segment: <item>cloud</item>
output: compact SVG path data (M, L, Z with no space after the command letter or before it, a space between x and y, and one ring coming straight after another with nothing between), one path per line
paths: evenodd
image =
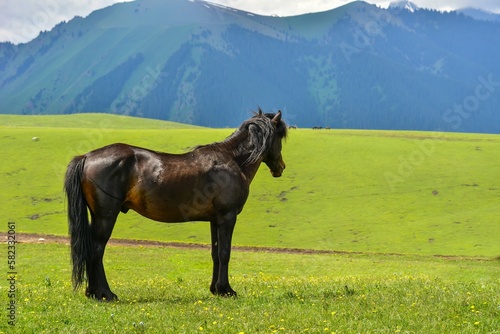
M421 7L426 8L431 8L443 10L443 9L454 10L469 7L479 8L493 12L500 13L500 4L498 0L454 0L440 1L438 2L434 0L415 0L413 1Z
M26 42L36 37L40 31L44 31L52 29L55 25L63 21L67 21L76 16L86 16L96 9L102 8L124 0L119 1L115 0L48 0L44 1L34 0L18 0L14 1L4 0L0 0L0 41L10 41L14 43L19 43Z
M50 30L58 23L69 20L76 16L86 16L94 10L108 6L118 2L131 1L129 0L0 0L0 41L10 41L14 43L26 42L36 37L40 31ZM324 11L344 5L353 0L272 0L208 0L212 2L260 14L286 16L314 12ZM475 7L485 9L493 12L500 13L500 4L498 0L443 0L438 2L434 0L413 0L419 7L446 10L456 9L466 7ZM391 0L368 0L366 1L386 8Z
M275 0L271 1L265 0L210 0L208 1L231 7L263 15L272 15L274 14L282 16L298 15L301 14L315 12L324 11L341 6L353 1L354 0L313 0L315 1L307 0L298 1L280 0Z
M293 1L285 0L276 0L272 1L266 0L209 0L209 1L231 7L267 15L276 14L281 16L292 15L329 10L349 3L355 0L297 0ZM409 0L423 8L429 8L443 10L453 10L468 7L473 7L488 10L493 12L500 13L500 2L497 0L442 0L438 1L434 0ZM366 2L374 4L386 8L392 0L366 0Z

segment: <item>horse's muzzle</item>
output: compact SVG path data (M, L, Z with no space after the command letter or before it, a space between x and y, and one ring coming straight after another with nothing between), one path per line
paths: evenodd
M281 177L282 174L284 169L286 168L286 166L283 160L281 158L278 164L277 168L275 168L271 169L271 173L273 177Z

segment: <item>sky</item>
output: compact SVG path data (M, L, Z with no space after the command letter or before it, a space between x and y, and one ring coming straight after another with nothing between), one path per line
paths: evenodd
M37 36L39 32L49 30L62 21L68 21L77 15L85 17L93 11L123 0L0 0L0 42L9 41L16 44L27 42ZM354 0L221 0L210 0L213 2L259 14L286 16L329 10L346 4ZM496 13L500 13L500 0L414 0L413 2L420 7L442 10L452 10L467 7L474 7L484 9ZM367 2L386 8L391 1L383 0L367 0Z

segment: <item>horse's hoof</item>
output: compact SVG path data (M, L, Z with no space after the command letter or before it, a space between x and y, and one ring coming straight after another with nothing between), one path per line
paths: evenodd
M215 291L212 291L212 288L210 289L212 293L212 294L217 295L223 297L237 297L237 293L230 287L225 287L227 288L218 288L213 290Z
M221 294L222 297L235 298L237 297L237 293L235 291L231 290L231 291Z
M117 295L111 292L109 293L111 294L104 295L103 294L99 300L102 301L111 302L118 301L118 299Z
M111 290L96 291L92 289L87 288L85 294L88 298L92 298L97 300L100 301L105 301L109 302L113 301L117 301L118 299L117 295L110 291Z

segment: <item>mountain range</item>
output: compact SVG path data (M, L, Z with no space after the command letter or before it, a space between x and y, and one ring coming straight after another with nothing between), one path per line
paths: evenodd
M468 8L463 8L456 11L463 14L466 16L479 20L487 21L500 22L500 14L492 13L492 12L470 7L466 7Z
M288 123L302 127L325 126L341 128L423 130L500 133L500 23L490 20L479 20L458 12L445 12L395 5L385 9L359 1L329 11L289 17L263 16L198 0L137 0L111 6L94 12L85 18L77 17L41 34L33 41L23 44L0 43L0 113L23 114L67 114L85 112L103 112L161 119L214 127L236 126L259 106L266 110L283 110Z

